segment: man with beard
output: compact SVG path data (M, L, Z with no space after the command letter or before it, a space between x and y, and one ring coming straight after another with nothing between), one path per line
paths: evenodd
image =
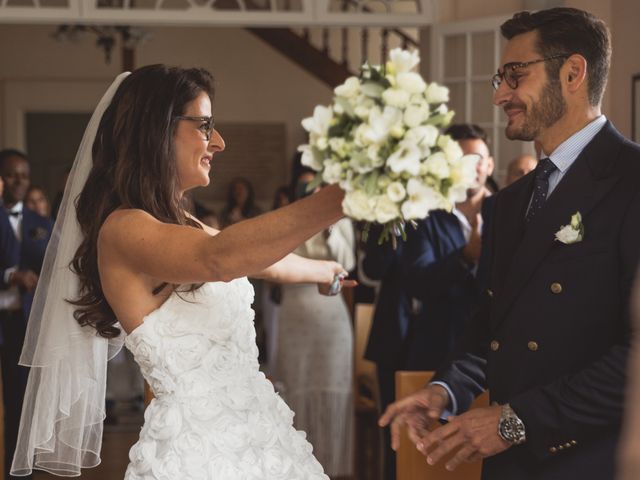
M490 244L489 297L472 323L462 349L437 373L434 381L415 394L390 406L379 422L381 426L391 422L396 446L399 426L406 422L412 439L431 465L453 452L445 465L452 470L462 462L484 458L482 478L494 480L614 479L615 451L620 432L630 335L629 294L640 255L640 192L637 182L640 172L640 147L623 138L599 111L610 62L610 41L606 25L589 13L570 8L555 8L534 13L520 12L501 26L506 42L501 68L494 77L495 102L508 116L506 134L509 139L535 141L541 150L541 160L535 170L500 192L496 198ZM467 411L474 397L488 387L493 406ZM447 412L452 411L447 425L430 432L427 427Z
M2 372L5 425L4 429L5 445L5 479L18 478L8 475L15 448L24 393L28 375L28 369L18 365L33 297L52 227L51 221L24 207L24 199L30 184L30 168L26 155L18 150L6 149L0 151L0 175L4 183L3 197L4 208L9 216L9 222L0 222L0 236L14 235L17 251L15 266L0 272L0 283L5 289L0 292L0 324L3 340L0 350Z

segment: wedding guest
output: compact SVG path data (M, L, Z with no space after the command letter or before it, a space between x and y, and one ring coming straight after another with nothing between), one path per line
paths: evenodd
M350 477L353 469L353 425L354 417L352 388L353 384L353 335L351 319L343 296L325 297L317 295L316 285L300 284L296 285L283 285L279 314L278 339L275 378L283 387L281 393L286 402L296 413L294 420L296 428L305 430L308 438L314 448L314 454L331 478ZM317 234L298 247L294 253L306 258L338 261L348 272L355 265L355 249L353 228L350 219L342 219L326 230ZM297 179L295 192L304 197L312 193L307 188L315 173L308 170L302 172Z
M535 169L538 161L534 156L527 154L523 154L511 160L507 167L507 173L505 181L505 187L510 185L527 174Z
M255 203L255 196L253 187L250 181L243 177L235 177L228 186L226 203L221 213L220 223L223 228L243 220L254 217L260 214L261 210Z
M262 291L262 305L263 319L266 341L266 360L262 368L268 376L274 376L275 372L275 363L277 356L278 334L278 320L280 304L282 299L282 286L273 282L264 282L264 287ZM290 190L288 186L281 186L275 192L272 206L272 210L276 210L291 203Z
M511 140L539 142L542 154L536 169L498 194L492 218L489 297L471 323L467 338L459 352L436 372L433 382L415 394L389 407L380 424L410 424L410 435L431 465L439 462L444 456L455 451L446 468L454 469L462 462L483 459L483 478L494 480L544 480L567 479L596 480L614 478L615 452L620 439L630 338L629 297L640 256L640 197L636 180L640 175L640 147L624 138L601 113L601 102L611 59L609 32L604 22L583 10L562 7L516 14L500 27L506 42L499 70L493 78L494 102L507 116L506 136ZM468 410L473 398L488 388L492 404L488 407ZM447 417L446 408L454 414L445 425L430 432L425 429L438 418Z
M4 183L3 197L4 207L9 215L11 230L10 234L14 235L18 248L17 262L14 267L4 271L3 281L9 288L0 292L0 327L2 331L3 343L0 349L3 387L3 396L5 419L5 479L18 478L9 475L10 464L16 445L22 402L27 381L28 369L18 365L34 293L48 242L53 227L51 220L43 217L25 206L26 195L30 185L30 167L26 154L13 148L0 151L0 175Z
M635 286L631 300L632 326L633 332L628 371L629 384L626 393L623 435L619 450L618 480L635 480L640 478L640 361L640 269L636 277Z
M25 198L25 206L43 217L47 218L51 218L51 206L44 190L40 187L32 184L27 191Z

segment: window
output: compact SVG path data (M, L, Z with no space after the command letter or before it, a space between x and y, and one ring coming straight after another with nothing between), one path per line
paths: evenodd
M506 117L503 111L493 105L493 89L491 85L491 78L498 68L504 41L500 33L499 26L506 20L505 16L433 26L432 30L431 67L434 80L450 88L450 107L456 114L453 121L459 123L474 123L486 130L490 140L490 147L496 162L496 171L493 175L499 180L503 179L508 161L523 153L534 153L532 142L510 141L505 136Z

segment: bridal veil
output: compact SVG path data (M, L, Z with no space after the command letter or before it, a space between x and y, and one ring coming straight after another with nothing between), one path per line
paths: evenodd
M118 87L128 73L119 74L97 105L86 129L69 176L56 223L47 249L30 316L20 364L31 367L24 401L16 450L11 469L11 475L22 476L30 474L35 467L62 476L79 476L81 468L99 465L105 407L105 398L107 363L122 347L123 338L106 339L97 335L95 329L79 326L73 315L75 307L65 300L78 298L79 281L69 266L83 237L76 216L75 201L82 190L92 167L92 148L101 117L111 101Z

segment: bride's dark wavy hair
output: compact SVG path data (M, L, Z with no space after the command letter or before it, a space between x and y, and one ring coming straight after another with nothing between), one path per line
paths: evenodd
M108 216L119 207L141 209L162 222L203 228L199 224L185 215L179 191L174 142L177 116L185 114L187 105L204 92L213 100L214 91L213 78L206 70L194 68L186 69L157 64L137 69L123 80L101 119L92 148L93 165L87 181L76 202L77 218L84 238L75 255L71 265L80 282L79 298L70 301L77 307L73 315L80 325L94 327L100 336L110 338L118 336L120 331L115 325L117 319L103 292L98 269L97 242L101 227Z

